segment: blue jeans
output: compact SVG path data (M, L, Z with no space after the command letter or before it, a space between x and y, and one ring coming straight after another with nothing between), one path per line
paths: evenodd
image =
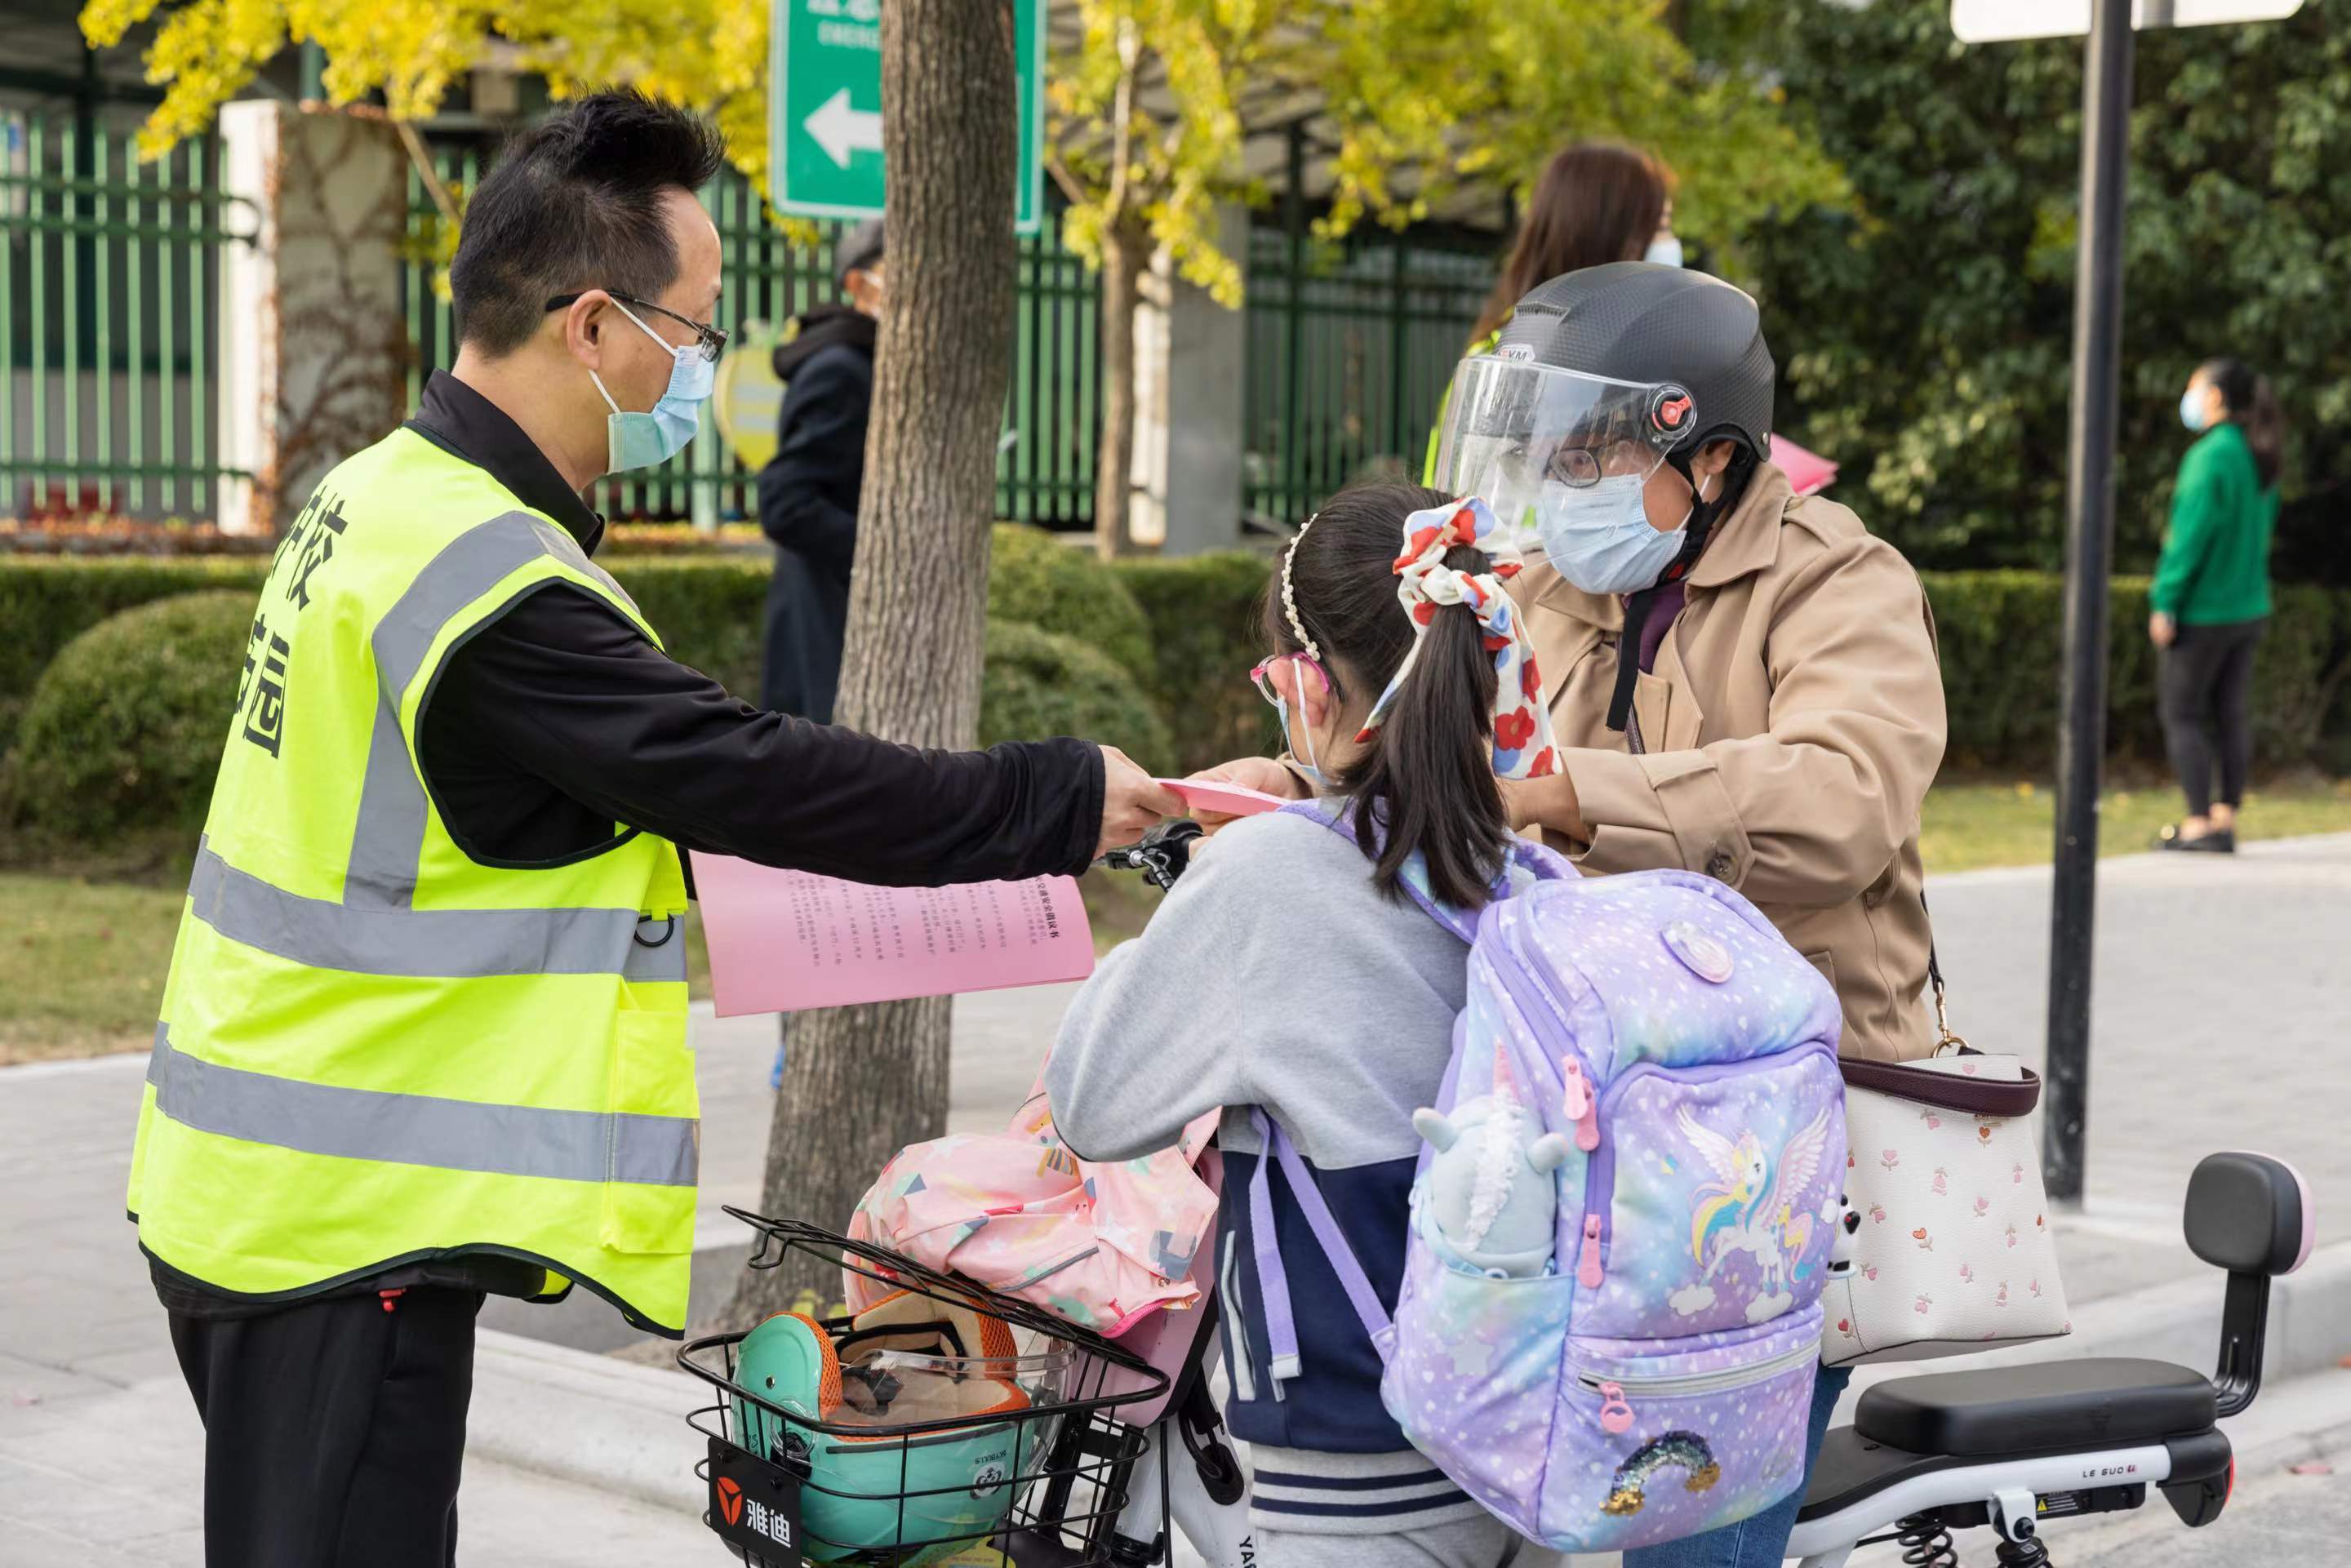
M1804 1487L1801 1485L1782 1501L1735 1524L1702 1534L1626 1552L1623 1557L1624 1568L1781 1568L1788 1541L1803 1500ZM1850 1368L1820 1368L1807 1430L1805 1473L1807 1480L1815 1463L1836 1404L1851 1378Z

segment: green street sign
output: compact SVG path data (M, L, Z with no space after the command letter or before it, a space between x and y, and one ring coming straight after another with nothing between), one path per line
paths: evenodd
M774 0L770 56L770 162L774 205L782 213L854 220L881 214L884 200L880 69L882 0ZM1042 217L1043 68L1045 0L1014 0L1019 131L1016 228L1021 234L1036 233Z

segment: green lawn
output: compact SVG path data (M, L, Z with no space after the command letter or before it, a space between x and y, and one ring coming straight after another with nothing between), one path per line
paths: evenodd
M1939 785L1930 793L1922 814L1921 853L1929 876L1968 869L2047 862L2053 851L2054 798L2048 787L2029 780L2006 783L1962 782ZM2351 780L2302 779L2249 791L2239 825L2240 841L2351 831ZM2146 851L2162 827L2178 820L2184 808L2176 789L2162 783L2150 788L2110 789L2103 796L2099 839L2101 856Z
M0 870L0 899L12 913L0 958L0 1063L145 1049L149 1044L182 901L176 885L137 883ZM1930 874L2045 861L2051 852L2054 802L2045 785L1966 781L1938 786L1926 804L1922 849ZM2253 839L2351 831L2351 781L2293 780L2250 794L2239 836ZM1099 951L1138 932L1160 896L1139 877L1094 873L1081 883ZM2161 788L2109 790L2103 808L2102 853L2142 851L2158 830L2179 813L2176 791ZM690 983L695 997L707 995L707 962L698 917L688 918Z
M61 877L0 873L0 901L10 912L0 954L0 1063L144 1049L152 1042L160 996L183 898L178 892L130 883L89 883Z

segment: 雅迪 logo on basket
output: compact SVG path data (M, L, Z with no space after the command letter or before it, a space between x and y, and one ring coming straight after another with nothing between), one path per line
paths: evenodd
M733 1478L720 1477L714 1482L714 1490L722 1517L728 1525L736 1525L741 1522L744 1500L741 1486Z

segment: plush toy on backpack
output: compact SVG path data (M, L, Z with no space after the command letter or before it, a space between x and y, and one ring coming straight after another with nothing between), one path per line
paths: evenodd
M1541 1276L1552 1266L1559 1193L1552 1174L1567 1158L1571 1146L1561 1134L1545 1133L1539 1118L1531 1113L1509 1063L1508 1051L1497 1047L1493 1092L1457 1106L1450 1117L1430 1108L1414 1112L1413 1127L1436 1151L1426 1174L1430 1239L1458 1265L1497 1279Z

